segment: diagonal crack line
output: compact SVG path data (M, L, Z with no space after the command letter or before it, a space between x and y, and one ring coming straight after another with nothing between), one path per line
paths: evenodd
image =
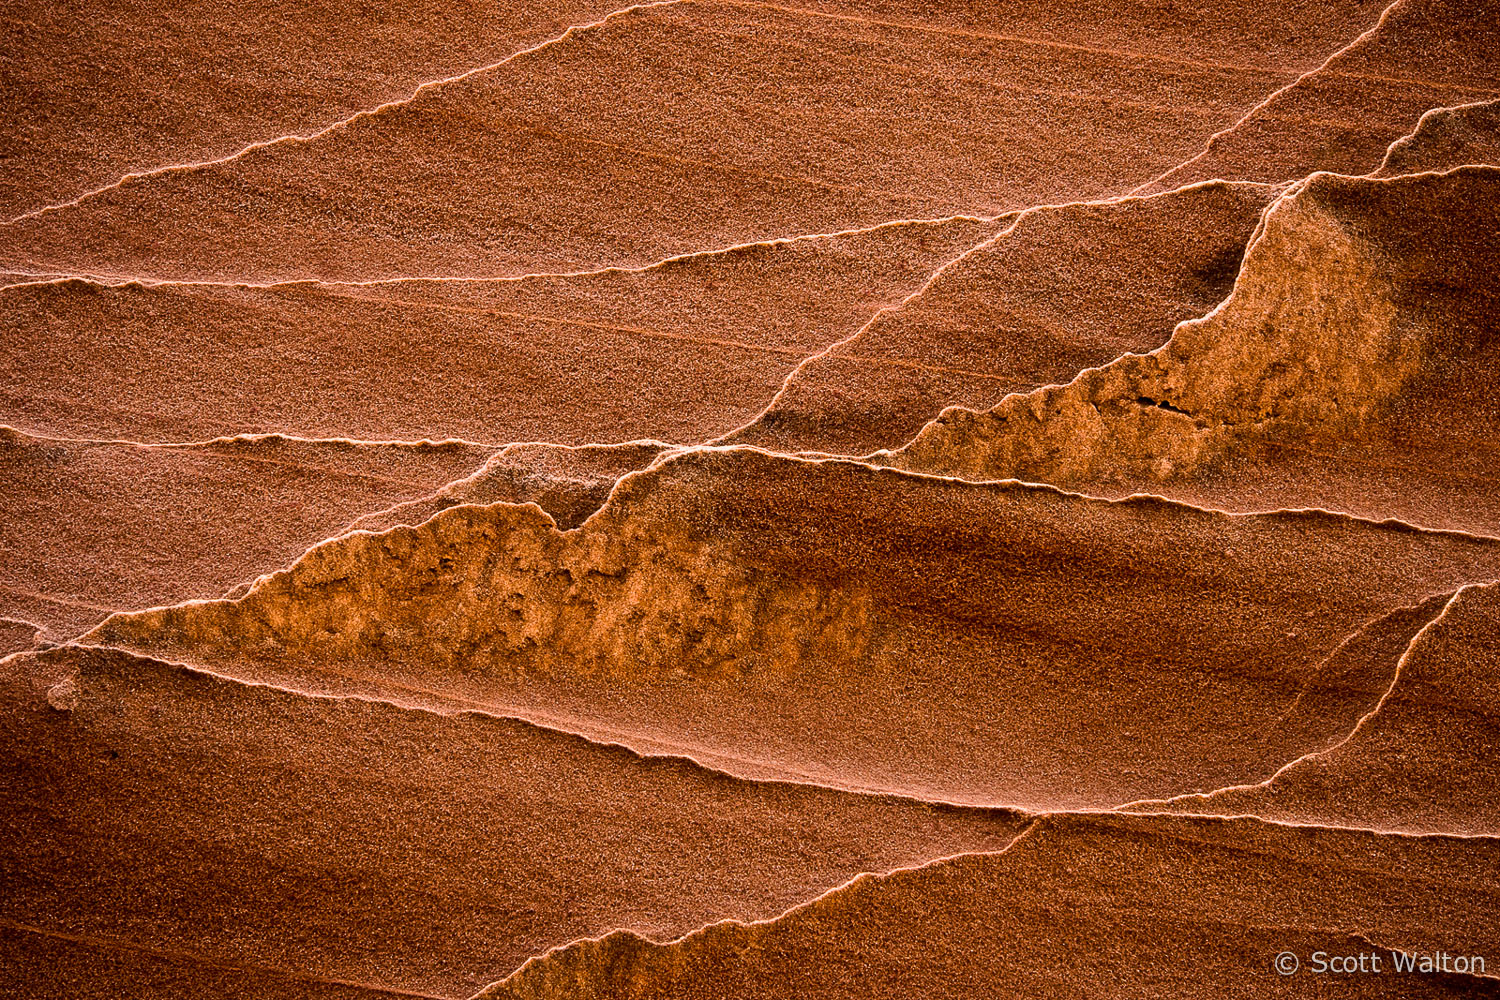
M892 20L782 4L763 0L718 0L727 6L769 10L796 16L831 20L878 28L887 28L954 37L1050 49L1079 54L1101 56L1128 61L1153 62L1202 69L1261 74L1272 76L1292 76L1296 71L1273 67L1221 62L1133 50L1101 47L1053 39L1039 38L910 20Z
M1370 633L1372 629L1404 611L1415 611L1420 609L1426 601L1386 610L1367 621L1344 637L1335 648L1325 656L1309 671L1306 679L1301 685L1294 699L1264 728L1268 731L1275 729L1297 712L1314 688L1323 671L1353 644Z
M625 928L619 928L594 936L580 938L558 945L530 958L502 979L486 987L481 993L517 979L529 970L545 963L556 955L585 944L598 944L611 937L627 936L659 948L672 948L702 938L714 929L729 927L744 929L773 926L799 914L805 913L825 902L860 886L938 867L961 859L973 857L1000 857L1006 855L1033 834L1050 814L1036 814L1002 846L994 849L962 851L886 870L863 872L773 916L751 920L728 918L706 924L674 938L663 940Z
M724 5L778 11L792 15L833 20L856 24L1050 49L1084 55L1095 55L1124 61L1156 63L1200 69L1279 77L1298 77L1297 70L1274 66L1200 59L1137 50L1102 47L1053 39L1039 38L914 21L888 20L780 4L766 0L716 0ZM1456 89L1453 84L1420 78L1361 72L1327 71L1327 75L1344 79L1363 80L1443 90ZM1500 93L1493 88L1474 88L1482 91Z
M305 277L266 281L243 279L169 279L120 273L44 272L11 271L6 273L25 280L0 285L0 291L81 282L110 288L136 285L146 288L197 288L294 289L301 287L340 288L369 288L407 284L502 284L541 280L560 280L612 275L642 274L697 260L801 243L849 238L902 227L939 226L962 222L985 224L1001 220L1012 212L989 215L962 213L938 216L896 218L844 229L770 237L683 251L642 264L610 264L570 270L540 271L503 275L404 275L360 280Z
M427 90L437 88L497 69L519 58L547 49L576 35L602 26L616 18L646 9L704 2L700 0L650 0L610 11L594 21L569 26L563 32L493 62L419 84L409 95L368 108L308 133L292 133L250 143L225 156L171 164L125 173L113 182L81 193L70 200L40 206L0 223L1 228L56 211L69 208L135 180L177 172L184 172L232 162L256 150L288 143L313 141L359 120L412 102ZM757 0L719 0L724 6L773 11L796 16L823 18L882 27L921 31L1101 55L1133 61L1150 61L1212 69L1283 76L1290 75L1292 71L1270 67L1230 64L1128 50L1115 50L1059 41L933 25L921 22L872 19ZM1320 68L1304 73L1282 91L1326 67L1327 61ZM1353 44L1329 57L1329 61Z
M912 292L896 303L882 307L874 312L867 321L847 336L831 343L818 351L804 358L787 374L779 388L762 410L745 423L705 443L709 446L727 443L736 436L749 430L771 413L803 371L837 349L857 340L885 315L898 312L919 298L947 271L974 253L981 251L1012 230L1022 217L1033 209L1027 209L1017 215L1011 223L996 233L988 235L940 265Z
M876 310L869 319L851 334L830 344L802 360L787 374L780 387L763 409L747 422L707 442L708 446L728 444L737 436L750 430L770 414L805 369L840 348L855 342L886 315L899 312L918 300L950 269L974 254L987 249L1011 234L1031 214L1082 206L1111 205L1134 199L1146 199L1158 197L1169 192L1137 194L1148 183L1126 194L1101 199L1068 201L1035 205L994 217L992 221L1006 223L999 231L989 234L940 265L911 293L899 301ZM1185 163L1172 169L1180 169Z
M257 150L284 144L309 142L339 130L355 122L410 103L429 90L459 82L502 67L517 59L540 52L585 32L598 28L615 19L642 10L678 5L692 0L650 0L611 11L594 21L569 26L562 32L529 47L515 51L499 60L449 76L420 83L409 95L368 108L309 133L293 133L251 143L230 154L216 158L164 165L146 170L127 173L111 183L85 192L67 201L42 206L0 223L1 228L57 211L73 207L97 196L119 188L132 181L171 173L184 172L229 163Z
M1389 684L1374 705L1360 717L1346 735L1331 745L1322 749L1305 753L1282 765L1272 774L1261 781L1220 787L1202 792L1186 793L1163 799L1141 799L1115 806L1114 811L1122 812L1156 806L1168 806L1181 802L1196 800L1206 802L1222 794L1268 788L1279 778L1301 764L1328 756L1349 744L1380 711L1392 696L1401 680L1406 665L1413 652L1432 629L1444 621L1449 612L1467 590L1489 585L1486 583L1471 583L1458 588L1445 603L1441 611L1414 634L1399 658Z
M804 369L840 347L855 341L885 314L899 311L922 296L942 274L974 253L981 251L1012 232L1025 217L1034 212L1085 204L1111 204L1137 197L1151 197L1143 192L1159 183L1161 179L1183 170L1206 154L1214 139L1237 127L1259 108L1317 71L1316 69L1304 74L1295 81L1275 91L1249 111L1234 125L1210 138L1202 151L1191 158L1176 165L1153 180L1148 181L1122 195L1091 201L1075 201L1033 206L997 217L997 221L1008 217L1009 223L997 233L991 234L942 264L912 293L894 305L883 307L875 312L870 319L852 334L804 359L786 377L781 386L761 412L743 425L707 443L713 445L728 443L732 438L749 430L770 413ZM1403 0L1395 0L1381 15L1376 24L1325 60L1323 66L1373 33L1383 24L1386 18Z
M38 600L48 603L86 610L108 613L117 613L120 609L69 598L58 595L45 593L16 586L0 581L0 592L9 593L20 597Z
M1212 151L1216 143L1233 133L1257 114L1268 107L1280 96L1292 90L1310 78L1326 70L1337 59L1371 37L1383 26L1393 11L1405 1L1396 0L1383 10L1376 23L1349 42L1332 53L1318 66L1300 75L1293 81L1274 91L1252 107L1232 124L1209 137L1201 151L1193 157L1134 189L1129 193L1137 194L1164 183L1170 178L1200 161Z
M1434 107L1424 111L1410 132L1393 140L1388 146L1380 164L1370 172L1370 176L1376 176L1391 168L1393 157L1410 145L1429 123L1436 121L1439 117L1457 112L1487 107L1500 104L1500 100L1484 100L1460 104Z
M514 446L508 445L488 456L479 466L466 474L441 485L425 495L392 504L382 509L359 514L342 529L329 538L308 547L298 558L327 541L360 530L368 530L365 525L371 523L378 523L380 519L392 516L403 510L415 510L448 496L461 486L475 482L494 466L494 462L507 454Z
M357 515L341 529L310 545L285 565L260 575L267 576L289 569L314 549L355 532L385 533L398 525L381 525L380 519L394 516L409 510L420 510L423 506L451 496L457 488L477 481L503 458L516 449L535 447L543 447L565 451L582 451L592 449L612 449L635 446L657 446L665 453L692 447L653 439L633 439L628 441L570 444L548 441L516 441L497 447L472 471L440 485L425 494L407 500L395 502L384 508ZM232 600L241 590L254 584L255 580L241 581L227 589L225 599ZM454 498L454 505L470 506L472 502ZM400 525L417 526L421 521L403 521ZM430 513L423 521L430 519Z

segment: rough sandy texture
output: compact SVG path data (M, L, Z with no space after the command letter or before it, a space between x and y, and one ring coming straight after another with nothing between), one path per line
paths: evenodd
M1069 995L1262 997L1267 996L1467 997L1497 995L1500 983L1463 976L1423 976L1388 973L1333 980L1315 992L1281 978L1261 958L1277 949L1342 955L1387 948L1433 948L1433 940L1461 940L1480 953L1496 947L1496 841L1426 840L1327 830L1277 828L1252 819L1239 821L1051 817L1041 819L1006 852L942 860L915 871L864 879L769 923L713 925L679 942L660 945L623 933L580 944L537 960L482 995L485 999L554 997L695 998L869 996L942 998Z
M1500 22L1494 2L1458 0L1400 0L1387 8L1378 25L1316 69L1261 103L1235 127L1212 139L1202 155L1163 175L1152 187L1163 189L1209 178L1270 181L1298 177L1319 169L1359 175L1378 164L1386 147L1411 131L1411 124L1429 109L1500 97L1500 64L1494 57L1500 42Z
M485 442L542 441L577 444L651 438L694 443L727 431L758 413L800 359L852 333L877 310L914 292L929 272L995 230L994 224L959 221L941 225L884 226L870 232L703 254L651 268L501 282L400 282L370 286L302 284L272 288L184 285L106 287L80 279L0 289L5 345L0 351L0 412L14 424L65 434L173 441L249 431L373 439L464 438Z
M1451 0L1042 0L663 0L499 5L23 3L0 14L0 995L52 1000L608 998L966 998L1478 997L1500 995L1497 678L1500 674L1500 3ZM1435 972L1398 972L1393 948L1436 955Z
M899 467L979 479L1022 478L1122 495L1141 490L1231 509L1313 506L1486 533L1500 531L1500 497L1493 488L1500 415L1493 389L1497 371L1494 267L1500 260L1500 168L1479 166L1374 181L1317 174L1274 205L1248 253L1233 294L1214 314L1180 326L1169 343L1151 354L1125 357L1063 385L1007 398L987 412L949 410L888 459Z
M810 11L759 3L670 2L638 6L525 55L308 139L264 146L215 165L151 174L65 207L0 227L0 267L169 278L249 280L515 275L539 270L641 264L684 251L770 237L835 230L893 219L1018 209L1039 203L1122 193L1188 157L1270 92L1360 31L1378 8L1368 1L1302 5L1294 19L1256 4L1217 5L1194 18L1163 21L1145 4L1108 15L1058 2L1017 18L1016 9L882 18L853 7ZM1220 32L1236 42L1215 47Z
M5 736L6 812L14 820L4 859L10 887L0 920L80 936L186 950L228 964L290 970L308 976L462 996L551 944L624 926L669 939L722 915L769 916L867 870L887 870L958 851L999 849L1020 829L1020 817L790 785L738 781L678 759L651 759L525 723L474 714L446 716L376 702L324 699L232 682L113 652L66 649L8 661ZM647 826L634 819L648 802L661 822Z
M1204 314L1230 293L1248 239L1276 191L1268 186L1208 184L1148 198L1037 209L1010 220L1006 229L934 278L920 296L877 315L854 336L801 366L756 423L724 440L786 450L860 455L906 443L931 417L948 406L987 407L1010 393L1070 379L1077 371L1106 363L1128 352L1143 353L1163 345L1178 322Z
M1500 164L1500 101L1487 101L1453 107L1433 109L1423 115L1416 130L1390 146L1375 176L1395 176L1468 164Z
M385 692L412 689L532 713L564 713L575 724L837 783L951 800L1042 808L1107 807L1130 799L1227 785L1291 757L1346 721L1338 713L1262 734L1344 637L1386 612L1500 573L1500 542L1362 523L1336 514L1232 518L1156 500L1115 503L1060 494L1052 488L943 482L841 462L815 463L737 450L691 453L624 480L607 507L574 532L562 533L534 506L457 507L418 527L348 537L316 549L289 572L260 580L243 599L114 617L83 640L267 678L323 676Z
M7 11L4 26L7 57L0 69L0 128L7 170L0 182L0 215L7 219L73 198L116 181L123 174L232 155L250 143L312 132L382 102L405 99L420 85L498 61L613 9L601 2L533 2L457 8L439 3L365 4L296 4L264 0L234 5L233 16L206 2L153 5L118 1L102 3L19 3Z
M485 461L490 451L458 443L403 445L245 437L176 447L44 438L0 428L0 615L36 624L51 642L74 638L112 612L221 596L237 584L290 564L309 546L338 534L365 512L421 497ZM31 645L31 637L12 627L5 632L5 652Z
M1263 782L1138 808L1170 808L1199 813L1246 813L1301 822L1352 822L1376 828L1492 835L1500 831L1500 814L1496 811L1497 679L1500 662L1500 586L1493 584L1459 591L1407 642L1380 650L1387 680L1380 698L1339 741L1284 766Z
M622 475L647 467L660 457L673 453L672 447L656 442L633 442L616 445L565 446L531 443L511 445L494 454L482 468L428 496L359 518L351 527L378 532L398 525L415 525L448 508L462 504L481 505L535 503L562 529L575 528L604 505Z

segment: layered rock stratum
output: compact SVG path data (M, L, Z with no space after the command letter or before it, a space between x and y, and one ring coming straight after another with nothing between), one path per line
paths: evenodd
M255 1L238 9L23 3L0 16L0 473L0 994L25 998L482 998L1463 997L1500 995L1500 5L1423 0L1258 3L659 0L636 4L298 6Z

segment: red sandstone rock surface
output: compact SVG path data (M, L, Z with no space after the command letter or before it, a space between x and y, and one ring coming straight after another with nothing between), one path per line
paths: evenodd
M619 7L578 1L499 6L18 4L0 21L0 824L0 994L27 998L1460 997L1500 994L1500 298L1500 5L1425 0L1256 3L661 0Z

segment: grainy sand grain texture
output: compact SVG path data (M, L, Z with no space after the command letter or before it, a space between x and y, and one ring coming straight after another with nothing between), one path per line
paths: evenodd
M529 0L507 4L18 2L0 16L0 993L26 1000L493 1000L1462 998L1500 996L1500 26L1498 0L794 0Z

